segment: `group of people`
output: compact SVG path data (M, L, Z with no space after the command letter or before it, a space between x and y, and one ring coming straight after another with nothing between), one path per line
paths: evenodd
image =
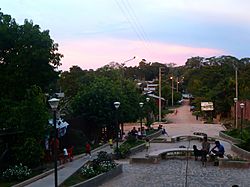
M199 150L196 145L193 145L195 160L197 160L200 155L203 166L204 165L205 165L207 161L207 156L208 154L212 156L213 158L218 157L223 158L225 152L224 147L219 141L215 141L215 145L210 151L210 143L208 141L207 136L204 136L203 141L201 145L202 148Z
M142 139L144 137L146 137L146 131L144 127L140 128L139 127L137 131L135 127L133 127L133 128L129 133L128 131L128 135L134 136L135 138Z

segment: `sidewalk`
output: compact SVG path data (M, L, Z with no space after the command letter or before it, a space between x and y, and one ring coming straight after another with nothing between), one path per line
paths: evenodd
M58 185L62 184L65 180L69 177L80 168L88 161L91 160L84 154L80 154L82 155L75 156L72 162L69 162L63 165L64 166L62 169L58 169ZM33 182L28 185L25 186L30 187L54 187L54 172L52 172L52 173L45 177L39 179ZM101 151L105 151L109 153L111 153L111 150L108 144L106 144L92 151L92 159L96 157L98 152Z

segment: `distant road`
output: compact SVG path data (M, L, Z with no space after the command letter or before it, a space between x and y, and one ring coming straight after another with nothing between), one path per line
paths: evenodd
M203 123L200 119L196 121L196 116L193 116L189 106L188 100L184 100L183 105L177 108L177 113L168 114L167 119L170 122L167 124L163 124L163 125L166 129L169 135L171 136L179 134L193 134L193 132L203 132L208 134L208 136L218 137L219 135L219 131L224 130L223 126L219 124L203 124ZM157 125L153 126L157 128Z

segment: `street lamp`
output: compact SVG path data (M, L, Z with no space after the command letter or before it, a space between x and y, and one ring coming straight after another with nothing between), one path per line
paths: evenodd
M174 84L173 86L174 81L173 83L174 79L172 75L170 78L172 81L172 90L171 88L172 96L172 107L174 102L173 99L174 101L173 96L174 95L173 92Z
M119 127L118 120L118 109L120 105L120 102L114 102L114 105L116 109L116 149L117 159L118 157L118 152L119 154L118 145L118 136L119 130L118 132Z
M54 173L55 187L59 186L58 185L57 168L57 142L56 144L57 136L56 120L56 116L57 108L59 103L59 99L55 98L53 98L49 100L48 101L53 111L53 117L54 133L54 143L53 141L54 147L53 146L54 152Z
M240 131L241 138L241 142L242 140L242 130L243 116L243 111L245 103L244 105L244 103L240 103L241 113L241 133Z
M144 104L145 103L141 102L139 103L140 109L140 124L141 130L140 128L141 132L141 137L142 135L142 108Z
M238 126L238 118L237 120L238 115L237 104L238 98L234 98L235 108L235 128L239 127Z
M147 106L147 124L148 128L150 125L149 125L150 111L149 104L150 98L148 97L146 98Z

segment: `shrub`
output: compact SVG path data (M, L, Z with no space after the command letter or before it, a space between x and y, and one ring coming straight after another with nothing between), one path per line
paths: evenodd
M28 178L32 173L31 168L30 170L27 166L23 166L20 162L20 165L16 165L9 168L2 173L3 178L8 181L21 181Z
M80 173L86 177L87 178L91 178L99 174L98 172L94 170L93 166L89 165L85 165L81 168Z
M107 161L103 161L99 163L99 171L102 172L106 172L116 167L116 164L113 162Z
M17 163L19 163L21 162L31 168L38 166L41 162L42 157L43 159L44 153L41 144L39 144L35 138L27 138L23 144L19 146L13 148L14 154L16 158Z
M95 176L104 172L106 172L116 167L116 165L109 154L107 152L101 151L98 154L97 159L95 159L91 162L83 166L80 171L81 174L85 176L83 177L90 178L91 178Z
M120 157L122 158L126 158L127 155L131 153L130 152L131 145L125 143L123 144L119 147L119 148Z

